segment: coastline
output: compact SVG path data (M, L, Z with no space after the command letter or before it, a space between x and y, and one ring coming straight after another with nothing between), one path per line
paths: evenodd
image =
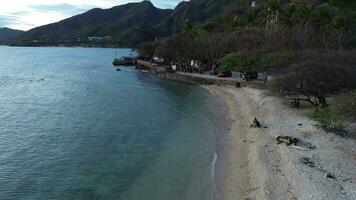
M273 199L356 199L356 169L356 144L354 140L331 134L315 128L314 123L308 119L299 111L291 109L282 104L278 98L270 96L266 91L249 87L245 87L237 89L231 86L202 86L209 90L216 98L220 98L224 103L228 111L227 114L232 122L227 134L218 143L218 160L216 166L216 181L220 200ZM315 149L302 150L282 144L278 145L275 138L281 135L286 135L295 137L306 143L313 145ZM257 129L248 127L256 116L265 128ZM306 157L312 164L302 162ZM326 176L331 174L331 178Z

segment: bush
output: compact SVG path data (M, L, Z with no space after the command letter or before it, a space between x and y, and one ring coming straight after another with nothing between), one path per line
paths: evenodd
M356 91L352 91L341 95L335 96L330 106L326 108L322 108L318 107L311 110L311 111L307 112L307 116L316 121L320 127L324 128L331 127L336 127L340 129L344 127L344 122L349 120L353 121L356 120Z
M341 129L342 127L343 129L343 119L340 118L335 110L331 109L330 107L324 108L316 107L318 108L315 108L306 113L308 117L314 120L318 123L318 126L325 129L330 126L333 126Z

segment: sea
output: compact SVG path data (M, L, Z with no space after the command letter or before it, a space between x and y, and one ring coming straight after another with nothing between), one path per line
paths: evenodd
M215 165L217 158L217 141L224 128L220 122L225 120L221 102L204 88L157 78L153 74L136 70L132 67L118 67L123 71L117 71L111 63L115 56L129 56L137 53L130 49L31 47L12 47L0 46L0 200L214 200L219 199L215 184Z

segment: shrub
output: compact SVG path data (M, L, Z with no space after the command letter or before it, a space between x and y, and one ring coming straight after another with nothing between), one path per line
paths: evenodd
M338 116L337 112L329 107L325 108L323 108L317 107L307 112L306 115L317 122L319 127L326 129L328 127L333 126L341 129L342 127L343 129L343 119Z
M284 52L266 53L262 52L248 53L233 53L229 54L222 58L219 62L221 66L221 69L225 69L239 71L265 71L270 68L280 68L288 65L289 61L293 56L292 52L286 51Z
M311 110L307 112L307 116L316 121L320 127L325 129L329 127L335 127L339 129L343 128L345 121L352 121L356 120L356 91L352 91L341 95L335 96L330 106L326 108L322 108L318 107Z

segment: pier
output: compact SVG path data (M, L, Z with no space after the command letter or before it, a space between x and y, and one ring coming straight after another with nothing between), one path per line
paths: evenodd
M241 78L240 77L240 73L236 72L232 72L232 77L222 78L208 74L191 73L181 72L176 72L172 73L169 69L172 68L169 66L159 65L146 61L142 60L138 60L137 63L144 66L149 69L152 73L156 74L158 77L170 80L178 81L190 84L207 85L222 85L220 86L227 85L234 86L238 85L242 87L244 86L251 85L259 85L263 83L260 81L245 81Z

